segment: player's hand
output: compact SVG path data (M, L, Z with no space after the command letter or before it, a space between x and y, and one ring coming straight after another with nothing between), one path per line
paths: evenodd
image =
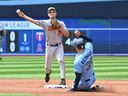
M74 92L77 91L72 88L67 91L68 92Z
M81 34L79 30L75 30L74 33L76 37L80 37Z
M21 11L17 13L19 15L17 16L23 17L25 15L24 12Z

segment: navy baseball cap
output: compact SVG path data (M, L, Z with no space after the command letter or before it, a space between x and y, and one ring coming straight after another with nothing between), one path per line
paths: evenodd
M84 41L83 38L74 38L72 42L71 43L72 46L75 47L82 48L80 47L84 45Z

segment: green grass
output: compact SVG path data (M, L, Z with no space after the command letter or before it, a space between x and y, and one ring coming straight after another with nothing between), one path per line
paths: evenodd
M29 94L17 93L0 93L0 96L37 96L39 95Z
M45 74L44 67L44 56L4 56L2 60L1 62L0 60L0 78L16 78L33 79L44 79ZM96 73L96 78L100 80L128 80L128 57L126 56L95 56L93 57L95 73ZM74 79L73 63L74 57L75 56L65 56L66 70L67 79ZM60 79L60 73L59 64L58 64L56 59L54 57L54 59L51 66L52 68L51 80L52 79Z
M0 60L0 79L3 78L13 78L22 79L20 78L29 79L38 79L43 80L45 75L44 66L44 56L8 56L4 56L2 60L1 62ZM94 56L93 58L94 64L94 68L97 80L128 80L128 58L126 55L125 57L121 56ZM74 56L65 56L66 69L66 73L67 79L72 79L73 81L74 77L73 64ZM51 80L52 79L60 79L60 75L59 64L58 64L56 59L54 57L54 59L51 66L52 68ZM0 93L0 96L36 96L38 95L31 94L13 93Z

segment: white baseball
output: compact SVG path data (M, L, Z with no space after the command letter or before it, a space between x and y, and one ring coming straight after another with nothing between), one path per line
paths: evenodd
M19 13L20 11L20 9L18 9L17 8L16 13Z

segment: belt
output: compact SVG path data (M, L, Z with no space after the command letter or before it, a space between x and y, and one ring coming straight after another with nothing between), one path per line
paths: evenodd
M56 44L47 44L47 46L57 47L57 46L61 44L61 42L60 42Z
M84 81L86 82L91 81L89 80L91 79L87 79L87 80ZM94 73L93 71L93 75L94 77Z

